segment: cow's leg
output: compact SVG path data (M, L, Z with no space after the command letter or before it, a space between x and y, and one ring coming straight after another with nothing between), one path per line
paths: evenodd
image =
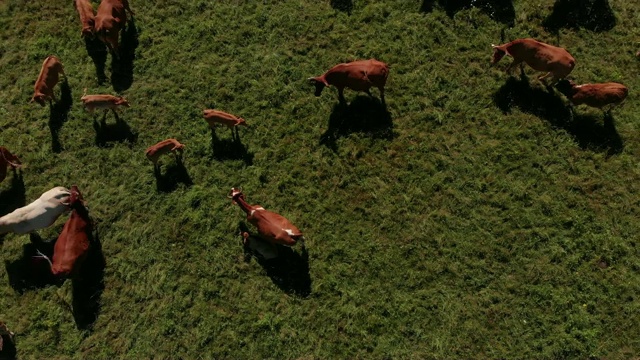
M371 97L373 97L372 92L371 94L370 89L366 89L365 92L365 93Z
M514 68L521 64L523 62L520 60L513 59L515 60L507 67L506 72L508 74L510 74Z
M382 104L385 104L384 89L385 88L381 86L380 88L379 86L381 100Z
M547 72L549 73L539 76L538 79L539 81L543 81L547 78L553 75L552 72Z
M339 101L344 104L346 103L346 101L344 97L344 88L338 88L339 96Z

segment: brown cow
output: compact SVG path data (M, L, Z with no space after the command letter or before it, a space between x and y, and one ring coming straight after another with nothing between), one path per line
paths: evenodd
M12 154L6 147L0 146L0 183L6 178L7 171L7 167L11 167L15 174L16 168L21 168L21 162L18 157Z
M258 232L263 239L273 244L292 246L299 242L304 249L304 237L301 231L288 220L279 214L266 210L261 205L250 205L245 201L243 192L236 188L232 188L229 196L247 215L247 220L257 228Z
M203 116L206 121L211 129L214 130L217 125L222 125L226 126L230 128L232 132L232 136L234 136L234 128L235 130L235 136L238 136L238 125L247 126L246 121L242 118L237 117L234 115L226 113L221 111L210 109L205 109L203 112Z
M363 91L371 96L370 87L377 87L380 91L381 100L384 104L384 89L389 71L389 65L374 59L349 62L336 65L320 76L316 77L312 77L307 79L316 86L315 97L320 95L325 86L334 86L338 89L340 102L345 102L343 91L345 87L349 88L356 91Z
M79 15L82 26L81 33L83 37L87 37L92 38L94 34L95 18L94 10L92 5L89 0L74 0L74 4L77 11Z
M95 18L95 31L99 39L104 43L117 58L119 55L119 47L118 42L120 31L125 28L127 21L126 10L132 15L134 15L133 11L130 9L128 0L102 0L99 4Z
M0 358L4 358L2 356L2 352L4 348L4 343L5 341L13 343L13 341L14 333L10 331L4 322L0 322Z
M576 85L572 80L561 80L555 87L562 93L575 105L579 105L583 104L601 109L606 113L610 112L613 107L623 102L626 98L628 94L628 88L621 84L613 82L605 83ZM609 109L604 110L605 106Z
M82 195L79 191L77 186L73 185L70 190L70 207L72 210L69 218L65 224L62 231L55 244L54 248L52 266L52 273L59 278L64 278L78 275L83 262L89 250L92 227L92 222L89 216L88 210L83 199Z
M86 88L81 100L83 105L86 109L92 113L97 109L103 109L106 115L108 110L112 110L116 114L116 109L121 106L130 107L129 102L124 98L120 96L106 95L86 95Z
M52 55L44 60L41 70L34 87L34 94L30 102L36 102L43 106L48 99L50 105L52 100L57 102L54 94L53 89L59 80L59 73L66 77L62 64L58 58Z
M533 39L528 38L526 39L518 39L503 45L492 45L494 51L492 64L495 64L503 58L505 54L514 57L513 61L506 70L507 74L516 67L524 62L535 70L547 72L547 74L541 76L537 79L543 80L550 76L553 76L551 84L555 84L559 80L564 78L572 71L575 66L575 60L567 50L537 41Z
M185 145L180 143L175 139L168 139L160 142L148 148L145 152L145 154L149 160L153 162L155 168L159 165L157 163L160 156L172 152L175 154L177 161L181 158Z

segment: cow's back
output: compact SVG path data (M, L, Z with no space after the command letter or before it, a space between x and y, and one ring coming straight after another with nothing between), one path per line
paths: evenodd
M578 87L576 92L571 99L573 103L577 105L584 104L595 107L601 107L606 105L620 103L628 96L628 88L622 84L616 83L603 83L601 84L585 84Z
M533 39L528 38L515 40L507 45L507 52L515 59L525 62L534 69L540 71L553 71L559 68L564 68L569 71L575 66L575 60L566 49L547 44Z
M368 79L377 87L383 87L386 83L389 71L389 67L386 63L373 59L367 61L366 65L366 71Z
M62 65L58 58L52 55L47 57L44 61L38 78L36 82L35 87L36 91L41 90L44 88L52 88L58 82L59 78L59 73L63 71Z
M55 244L52 265L52 271L55 276L61 274L68 275L72 273L76 264L83 259L89 248L89 242L90 222L82 217L75 209L65 224L62 232Z

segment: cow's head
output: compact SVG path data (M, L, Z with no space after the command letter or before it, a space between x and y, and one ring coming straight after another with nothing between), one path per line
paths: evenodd
M120 105L128 107L130 107L130 105L128 101L125 98L121 97L117 97L116 101L116 105Z
M94 37L95 25L95 20L90 18L87 22L87 26L84 26L81 32L81 33L83 37L92 39Z
M576 84L571 80L563 79L556 83L555 88L564 95L567 96L571 96L574 90Z
M231 188L231 190L228 196L228 197L232 199L233 203L236 203L237 199L240 198L244 199L244 195L241 188Z
M77 186L78 185L72 185L71 190L70 188L69 206L73 209L78 210L82 210L86 211L87 210L86 205L86 201L84 200L82 195Z
M325 78L321 76L319 77L314 77L308 78L308 82L309 81L314 85L316 89L315 92L315 96L320 96L323 89L327 86L329 86L328 82L324 79Z
M492 43L492 47L494 51L493 56L491 63L491 64L495 64L501 60L506 54L506 51L499 46L493 45Z
M30 103L36 102L42 106L43 107L45 106L46 102L46 95L42 94L36 94L31 98Z
M236 124L237 125L248 126L248 125L245 120L246 119L241 118L238 118Z

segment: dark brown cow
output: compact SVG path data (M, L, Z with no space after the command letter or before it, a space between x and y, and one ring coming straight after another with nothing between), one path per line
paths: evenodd
M93 37L94 33L95 20L95 16L93 6L89 0L74 0L74 4L77 11L79 15L82 26L81 33L83 37Z
M173 152L175 155L177 160L182 156L183 150L186 145L182 144L175 139L168 139L160 142L148 148L145 152L145 154L149 160L153 162L155 168L159 165L157 163L160 156Z
M334 86L338 89L340 102L345 102L344 95L344 88L346 87L356 91L362 91L371 96L370 87L377 87L380 91L380 98L384 104L384 89L389 71L389 65L374 59L349 62L336 65L320 76L307 79L316 86L315 97L320 95L325 86Z
M547 72L547 74L541 76L537 79L543 80L550 76L553 76L551 84L555 83L559 80L565 78L572 71L575 66L575 60L567 50L537 41L533 39L528 38L526 39L518 39L503 45L492 45L494 51L492 64L496 64L506 55L513 57L513 61L506 70L508 73L516 67L524 62L535 70Z
M30 102L36 102L45 107L46 100L51 104L52 100L57 102L54 94L53 89L59 80L59 75L61 74L66 77L62 64L58 58L52 55L44 60L41 70L34 87L34 94Z
M622 103L626 98L628 94L628 88L621 84L613 82L593 84L588 84L576 85L572 80L561 80L555 87L562 93L575 105L579 105L583 104L601 109L606 113L610 111L613 107ZM609 109L605 110L606 106Z
M6 178L7 172L7 167L11 167L15 174L15 169L21 167L21 162L18 157L12 154L6 147L0 146L0 183Z
M92 227L92 222L89 216L88 210L85 205L82 195L79 191L77 186L73 185L70 190L70 207L72 210L69 218L65 224L62 231L55 244L53 255L52 268L52 273L56 276L60 278L72 277L78 275L81 266L89 250Z
M4 357L2 355L3 348L4 350L5 340L8 344L8 342L14 343L13 342L14 333L10 331L4 322L0 322L0 359Z
M292 246L299 242L304 249L304 237L301 231L288 220L279 214L266 210L261 205L250 205L245 201L243 192L236 188L232 188L229 196L247 215L247 220L257 228L258 232L263 239L273 244Z
M95 30L96 34L101 41L107 45L111 52L117 56L119 56L119 47L118 42L120 31L125 28L127 21L126 10L132 15L134 15L133 11L130 9L128 0L102 0L98 7L95 19Z

